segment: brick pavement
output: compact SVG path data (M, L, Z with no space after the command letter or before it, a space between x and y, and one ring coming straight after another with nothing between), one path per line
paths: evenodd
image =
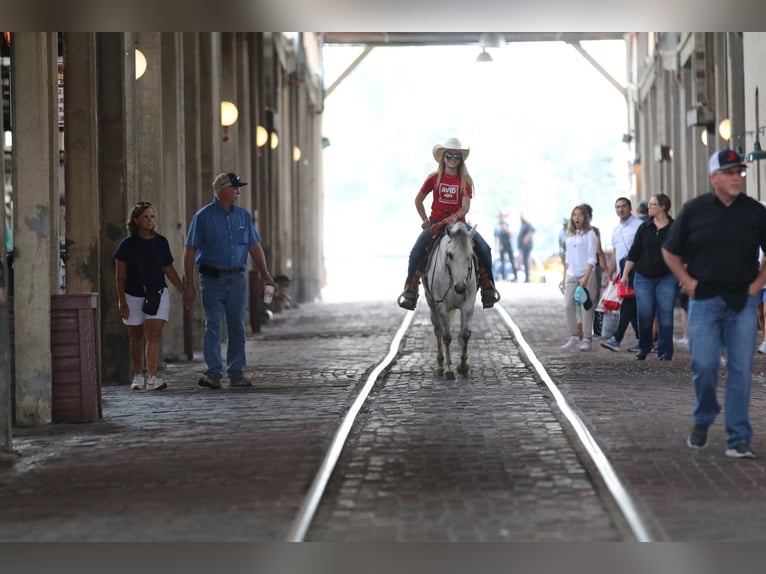
M196 387L201 362L170 365L164 375L171 387L162 393L132 393L125 387L104 387L104 420L98 423L14 429L14 446L23 454L14 464L0 463L0 540L282 540L352 394L373 366L385 355L390 334L397 328L403 312L386 304L308 304L284 313L247 342L254 388L211 391ZM444 383L429 372L426 314L421 310L388 377L374 389L375 401L362 414L370 430L342 455L345 470L331 481L331 497L342 505L335 510L322 506L307 538L329 540L617 540L621 529L595 500L593 485L584 474L559 424L548 408L546 394L528 370L491 312L476 310L471 378ZM756 460L733 460L723 456L724 436L720 419L711 430L709 447L697 453L685 446L692 398L687 351L679 348L672 363L658 363L653 355L641 364L631 354L598 348L590 353L560 351L564 321L559 291L546 284L502 284L504 305L629 486L667 540L761 540L764 536L766 451ZM757 356L753 392L754 449L764 450L759 435L766 411L764 357ZM473 524L461 518L470 515L483 517ZM392 494L399 478L401 495Z
M629 352L616 353L598 346L594 352L563 351L559 348L566 340L561 294L551 285L513 285L505 288L512 293L504 302L538 357L583 418L619 474L628 484L640 503L662 527L667 541L761 541L766 539L766 442L762 439L766 417L766 355L756 355L753 377L751 419L754 429L753 447L761 457L753 460L737 460L724 456L725 437L722 412L710 430L708 447L700 451L691 449L684 444L692 423L691 410L694 396L690 375L688 350L677 345L672 362L659 362L654 353L641 363ZM622 347L628 348L634 341L630 328ZM718 395L723 400L723 378ZM676 337L681 335L676 321Z

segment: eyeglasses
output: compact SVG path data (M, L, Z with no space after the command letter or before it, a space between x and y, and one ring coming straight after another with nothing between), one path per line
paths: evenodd
M447 160L455 159L458 160L462 160L462 154L460 153L455 153L445 152L443 157Z
M744 178L747 174L746 170L739 167L731 168L725 170L719 170L718 173L730 176L736 176L738 175Z

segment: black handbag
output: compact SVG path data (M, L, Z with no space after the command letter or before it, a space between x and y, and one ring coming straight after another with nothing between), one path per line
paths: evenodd
M164 289L157 291L146 292L146 287L145 292L144 300L142 306L142 310L145 314L150 315L156 315L160 304L161 300L162 293Z
M157 291L148 291L144 280L142 264L136 250L136 259L144 291L144 298L142 306L142 310L145 314L153 316L157 314L164 288L162 288Z

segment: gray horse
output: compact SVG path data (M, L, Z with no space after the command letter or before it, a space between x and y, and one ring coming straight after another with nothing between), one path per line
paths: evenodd
M447 226L444 235L437 239L429 257L423 281L426 299L431 312L431 319L438 345L437 360L438 364L437 373L450 380L455 380L450 351L452 336L450 330L450 318L456 309L461 310L461 322L459 337L461 353L457 371L464 375L468 373L468 344L471 334L470 326L474 310L477 288L477 260L473 251L473 238L476 228L469 229L465 224L460 222Z

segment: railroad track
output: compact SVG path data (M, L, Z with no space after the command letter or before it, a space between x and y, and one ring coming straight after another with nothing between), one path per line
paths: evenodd
M477 313L471 345L471 375L448 383L430 373L430 364L436 362L424 341L431 335L427 312L406 313L382 361L369 373L340 424L285 539L289 541L354 539L441 540L653 540L652 533L628 490L581 419L556 386L508 313L498 304L493 312Z

